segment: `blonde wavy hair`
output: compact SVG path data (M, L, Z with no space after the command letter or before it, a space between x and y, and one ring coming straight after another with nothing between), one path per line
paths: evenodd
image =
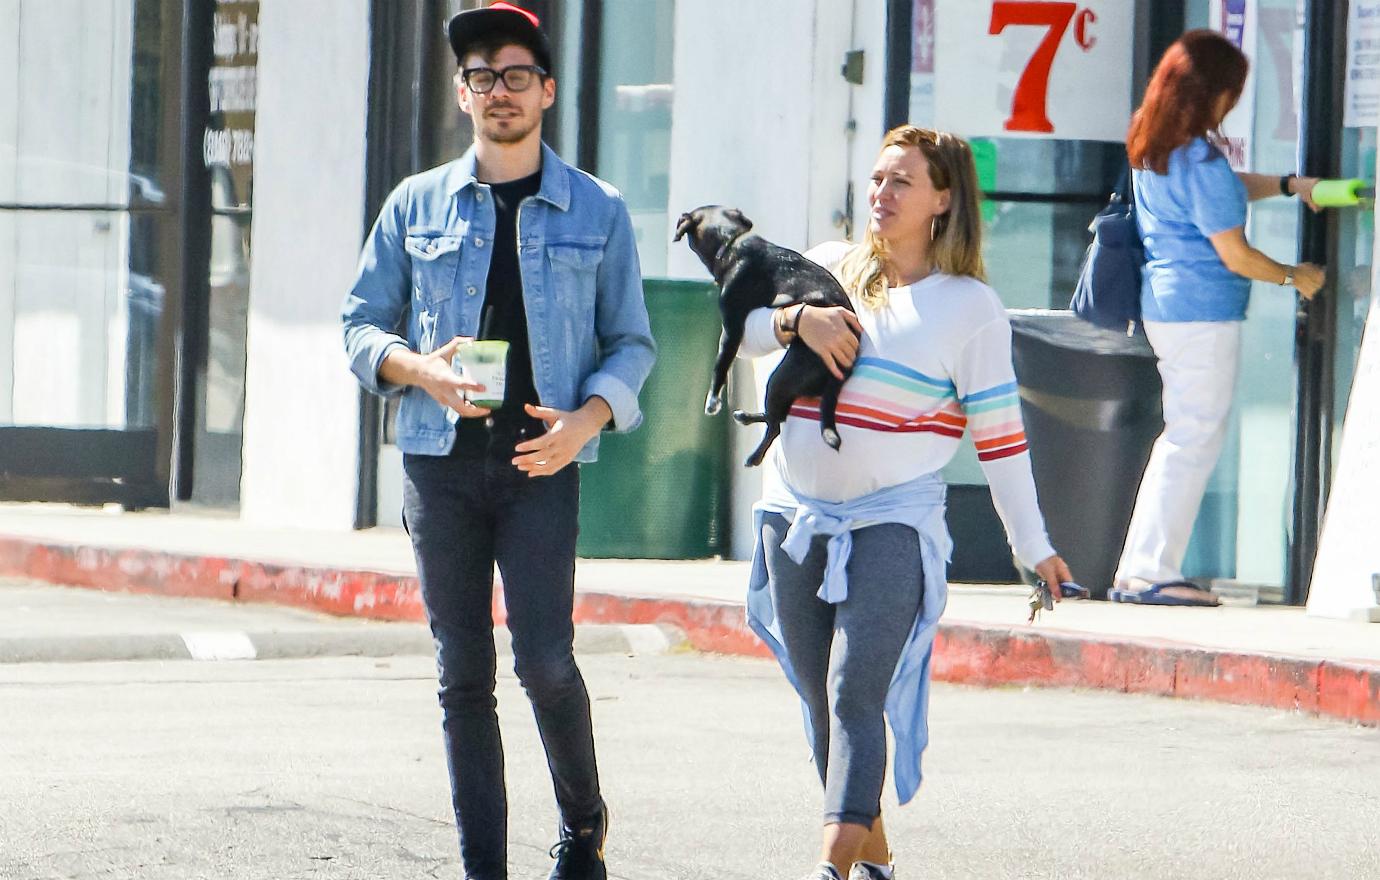
M919 149L926 159L930 181L936 190L950 190L949 210L934 219L932 243L929 256L932 267L941 273L986 280L981 241L982 230L977 177L971 147L965 140L950 133L921 128L906 124L887 132L880 152L892 147L913 147ZM887 303L887 245L875 235L868 223L862 241L847 253L836 269L836 274L854 301L876 310Z

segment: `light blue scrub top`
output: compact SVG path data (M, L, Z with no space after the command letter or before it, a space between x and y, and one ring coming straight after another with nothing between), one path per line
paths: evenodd
M1239 321L1245 318L1252 282L1226 268L1208 237L1246 224L1248 198L1245 186L1218 149L1199 137L1171 153L1166 174L1140 169L1133 170L1137 222L1145 248L1146 261L1142 283L1142 311L1144 320L1168 322L1213 321Z

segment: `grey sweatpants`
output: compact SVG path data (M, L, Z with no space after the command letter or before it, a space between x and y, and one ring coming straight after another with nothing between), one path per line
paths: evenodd
M920 610L922 593L921 548L915 529L891 522L854 530L852 552L847 566L848 598L840 604L829 604L817 597L827 560L826 537L817 535L803 563L797 564L780 548L791 523L779 514L765 514L761 535L771 594L786 648L811 722L815 763L825 790L825 823L843 822L870 827L880 812L880 798L886 772L885 697L894 670Z

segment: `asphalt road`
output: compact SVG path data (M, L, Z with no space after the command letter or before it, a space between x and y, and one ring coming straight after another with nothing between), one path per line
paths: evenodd
M0 878L138 878L142 880L460 877L450 818L431 661L416 657L228 662L187 661L0 665ZM886 800L899 878L1380 878L1380 732L1288 713L1103 693L940 688L932 698L933 739L921 794L903 809ZM608 855L612 876L626 880L796 880L813 864L821 796L806 754L796 703L773 663L682 654L633 657L605 654L581 660L594 700L601 767L613 819ZM499 682L511 798L512 877L544 878L555 824L551 792L527 704L509 672Z

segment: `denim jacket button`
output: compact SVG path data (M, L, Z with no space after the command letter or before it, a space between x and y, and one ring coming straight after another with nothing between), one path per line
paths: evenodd
M476 237L474 241L475 246L482 248L484 245L484 241L482 238Z
M485 198L484 192L480 191L476 193L476 201L482 203Z
M474 296L477 292L477 288L473 285L466 286L466 296Z

